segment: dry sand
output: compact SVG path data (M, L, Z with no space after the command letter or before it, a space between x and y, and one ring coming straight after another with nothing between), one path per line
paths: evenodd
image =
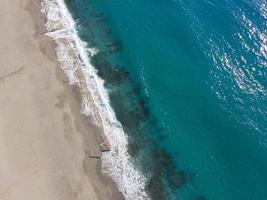
M89 151L98 147L96 134L98 130L94 127L80 114L79 105L79 97L75 88L71 88L58 65L55 55L53 42L41 34L44 30L43 25L43 20L40 13L40 2L36 0L0 0L0 128L0 200L70 200L121 199L122 197L111 180L100 173L100 160L87 157Z

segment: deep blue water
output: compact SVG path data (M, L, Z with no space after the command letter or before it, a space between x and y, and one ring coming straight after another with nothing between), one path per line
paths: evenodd
M153 199L210 200L267 200L267 69L267 2L258 0L64 0L78 25L79 36L91 46L98 48L101 52L91 60L98 70L101 77L107 81L105 85L109 92L111 104L129 137L129 151L132 157L132 163L150 179L146 189Z

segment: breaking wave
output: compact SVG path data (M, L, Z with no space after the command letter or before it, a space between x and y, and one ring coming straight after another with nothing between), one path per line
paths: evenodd
M87 44L80 39L75 28L75 23L66 7L66 6L63 0L42 0L42 12L47 16L46 27L47 31L46 35L52 38L56 45L56 50L57 58L61 65L61 67L67 76L71 85L75 85L80 89L81 97L81 112L90 118L92 122L98 126L103 131L104 135L102 135L103 141L102 145L109 142L111 146L111 150L107 152L103 152L102 158L102 171L112 177L121 192L122 192L126 199L135 200L149 199L149 198L145 191L145 187L147 180L139 171L135 169L133 165L129 160L130 157L127 150L128 143L127 136L124 132L121 123L117 120L113 111L109 103L108 93L104 87L104 81L99 78L96 70L90 63L90 57L98 53L97 49L91 48L87 48Z

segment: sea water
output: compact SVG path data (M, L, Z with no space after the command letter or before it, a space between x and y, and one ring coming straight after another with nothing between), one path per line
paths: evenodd
M197 200L211 199L222 200L264 200L267 196L267 74L267 2L259 0L194 0L64 0L76 24L76 29L81 39L91 48L95 48L99 51L89 60L97 70L98 75L105 81L104 85L108 93L111 105L127 136L128 144L129 161L145 179L140 182L146 184L143 189L151 199L166 199ZM136 182L124 182L124 184L135 184L139 180L131 179Z

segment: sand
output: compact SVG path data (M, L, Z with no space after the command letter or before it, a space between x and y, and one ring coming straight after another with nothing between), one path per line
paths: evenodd
M118 191L111 179L101 173L100 159L89 158L89 152L98 148L98 139L99 130L90 123L80 112L80 105L79 94L75 88L71 87L60 68L56 58L53 42L44 35L44 20L40 13L40 2L36 0L2 0L0 4L0 123L0 200L67 200L122 199L122 195Z

